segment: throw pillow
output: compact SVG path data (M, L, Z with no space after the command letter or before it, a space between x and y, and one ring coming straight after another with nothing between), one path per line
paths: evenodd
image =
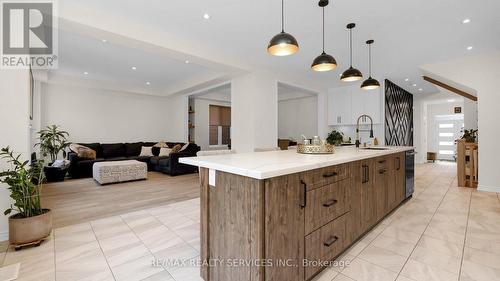
M71 144L70 145L70 150L76 153L79 158L90 159L96 159L96 151L82 145L76 144L77 143L73 143Z
M160 151L158 156L169 156L172 150L173 149L163 147L159 149L161 150Z
M184 144L180 150L179 152L183 151L188 147L190 143L189 142L185 144Z
M152 147L144 147L144 145L141 149L141 152L139 156L153 156L152 149Z
M180 144L178 144L173 147L171 152L169 153L176 153L180 151L182 147Z
M161 141L157 143L154 145L154 147L167 148L168 146L166 142L165 141Z

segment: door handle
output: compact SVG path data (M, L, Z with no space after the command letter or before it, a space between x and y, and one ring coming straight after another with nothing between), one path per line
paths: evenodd
M363 174L362 183L367 183L369 180L369 170L367 165L362 165L363 170Z
M386 162L386 160L379 160L378 163L381 164Z
M337 172L330 172L332 173L327 173L323 174L323 177L326 178L332 177L338 175Z
M303 208L305 208L307 203L307 186L305 182L301 180L302 190L303 193L301 197L300 207Z
M379 174L383 174L386 173L387 170L385 169L381 169L383 170L379 170Z
M399 171L401 168L401 162L400 164L401 160L400 157L396 157L397 161L397 170Z
M327 247L329 247L333 245L338 239L338 237L336 236L334 236L332 237L326 241L325 241L323 245Z
M324 203L323 204L324 207L330 207L338 202L338 200L334 199L332 199Z

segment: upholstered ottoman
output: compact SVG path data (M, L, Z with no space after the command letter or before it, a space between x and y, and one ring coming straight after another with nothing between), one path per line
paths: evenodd
M127 160L125 161L115 161L97 162L93 164L93 177L98 183L103 184L122 182L143 179L147 179L147 163L141 162L134 160Z

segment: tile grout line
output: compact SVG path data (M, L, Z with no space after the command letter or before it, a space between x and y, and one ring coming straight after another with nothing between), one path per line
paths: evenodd
M462 251L462 256L460 264L459 275L459 281L462 279L462 271L463 263L465 255L465 249L467 241L467 237L469 221L471 208L472 202L472 190L470 193L469 204L469 206L468 211L466 224L464 241Z
M131 226L119 215L120 219L130 228L132 232L136 237L145 247L148 251L153 257L153 259L156 259L156 257L150 248L145 245L143 240L142 240ZM164 270L171 276L174 281L177 281L166 268L162 265L163 270ZM155 217L149 213L148 209L143 210L145 211L150 215L156 219L156 217ZM154 275L155 274L151 275L141 279L142 280L146 279ZM176 233L173 234L177 235ZM160 223L162 222L160 221L159 221ZM138 257L141 258L143 257Z
M398 276L402 276L409 279L412 279L401 274L401 273L409 260L411 257L411 256L415 250L418 246L427 229L439 208L444 200L444 199L448 193L453 183L453 181L449 184L448 188L443 196L440 201L439 204L433 214L426 226L426 227L420 236L413 249L406 260L403 266L399 272L396 278L396 279L400 277ZM430 184L427 186L423 192L429 188ZM437 181L437 177L433 182L432 183L436 182Z
M102 254L105 259L107 266L111 273L114 280L116 281L116 278L113 271L112 272L111 266L110 266L107 258L102 248L99 240L94 230L94 227L93 227L91 222L92 221L88 222L91 228L93 233L94 233L96 240L96 241L98 244Z
M53 238L54 242L53 240L54 246L54 281L57 281L57 264L56 260L57 262L56 255L57 255L56 248L56 232L54 228L53 233Z

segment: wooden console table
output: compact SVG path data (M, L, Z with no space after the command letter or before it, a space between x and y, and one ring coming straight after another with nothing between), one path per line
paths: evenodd
M464 140L457 140L457 168L458 186L463 187L468 187L477 188L478 178L478 143L469 143Z

